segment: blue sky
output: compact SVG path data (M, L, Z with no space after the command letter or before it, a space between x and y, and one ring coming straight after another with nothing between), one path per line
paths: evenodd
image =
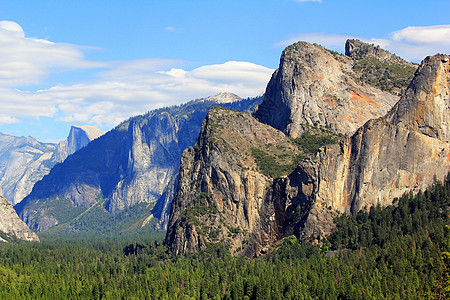
M235 93L242 97L255 96L262 93L274 69L278 67L280 54L287 45L299 40L318 43L342 53L346 38L356 38L379 45L409 60L419 62L427 55L432 55L438 52L450 54L450 1L402 1L363 1L341 0L303 1L295 0L195 1L98 1L6 1L0 0L0 132L21 136L31 135L42 141L57 141L66 137L71 125L91 124L106 131L129 117L158 107L176 104L226 91Z

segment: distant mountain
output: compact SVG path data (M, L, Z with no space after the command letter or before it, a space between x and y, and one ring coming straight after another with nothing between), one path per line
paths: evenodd
M86 146L88 143L104 134L102 131L95 127L87 125L82 126L72 126L68 136L65 140L58 143L57 145L57 149L55 153L55 158L57 162L62 162L70 155L74 153L80 149Z
M35 183L44 177L54 165L65 160L71 154L85 146L92 140L104 133L92 126L72 126L68 138L58 144L42 143L31 137L16 137L0 133L0 190L7 199L14 205L18 203L30 193Z
M58 225L52 232L116 233L127 231L145 231L166 227L170 205L176 186L180 160L183 150L195 143L207 112L212 106L221 105L232 109L252 111L261 102L261 98L256 98L243 100L238 96L228 93L222 93L215 96L192 101L183 105L153 110L144 115L131 118L69 157L62 163L55 166L50 173L35 185L31 194L15 207L20 217L35 231L45 231Z
M39 241L38 236L28 228L28 227L18 216L10 202L4 197L0 196L0 242L7 242L10 240L16 240L14 239L29 241Z

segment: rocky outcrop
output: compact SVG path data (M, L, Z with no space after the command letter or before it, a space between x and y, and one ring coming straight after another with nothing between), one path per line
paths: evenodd
M185 150L182 157L177 192L172 204L166 242L175 253L180 254L202 250L208 243L221 241L229 247L233 254L255 255L261 251L268 251L283 234L280 230L284 222L276 223L285 217L285 206L289 206L290 199L280 198L279 203L273 204L274 196L284 194L293 185L288 177L275 181L265 170L275 164L283 167L285 175L291 172L295 167L296 158L303 152L294 143L281 132L257 121L248 114L234 112L221 108L214 108L209 111L196 145Z
M10 239L16 239L28 241L39 241L39 237L35 233L31 231L28 227L18 216L10 202L4 197L0 196L0 241L7 241Z
M395 55L375 45L364 43L358 40L347 40L345 47L345 54L353 60L352 70L359 81L375 86L381 89L401 96L411 80L418 65L410 63Z
M38 182L30 195L19 205L15 207L21 217L35 231L44 231L64 222L67 230L74 231L88 230L97 217L93 216L88 220L83 218L87 216L86 211L93 212L95 206L107 211L111 224L116 224L117 220L135 220L126 226L166 228L170 204L173 197L182 152L185 148L194 144L199 134L202 122L209 108L219 105L245 110L259 103L258 99L239 100L237 96L229 93L223 93L215 97L192 101L180 106L158 109L143 115L131 118L104 135L98 138L54 168L42 181ZM140 204L145 204L142 209L132 215L127 212ZM110 229L114 231L125 229L119 227ZM63 205L67 208L64 211L58 208ZM234 102L229 99L238 100Z
M370 49L374 49L378 51L356 51L356 46L348 46L350 56L345 56L328 50L318 45L302 42L298 42L286 48L281 56L279 68L274 73L267 87L263 101L254 114L257 119L278 129L292 137L299 137L312 126L326 128L340 134L351 135L368 120L383 116L399 99L395 92L384 89L380 86L364 79L365 71L359 67L365 62L360 59L371 54L372 61L367 62L370 66L374 66L381 61L381 57L389 56L387 51L364 44ZM408 84L413 75L415 68L406 62L396 60L395 64L407 69L408 81L403 83L403 89ZM392 65L390 61L380 65L380 71L387 71ZM347 45L355 45L347 41Z
M355 60L361 60L371 56L376 58L382 61L386 61L397 62L403 64L408 64L408 62L388 51L383 49L379 46L372 44L365 43L358 40L352 39L346 40L345 49L345 55Z
M104 134L102 131L95 127L87 125L82 126L71 126L71 128L68 136L65 140L58 143L57 148L55 154L55 158L57 162L63 162L68 156L85 147L88 143Z
M340 213L352 213L378 204L382 206L390 205L395 198L407 192L415 193L426 188L436 180L442 180L450 170L450 149L448 135L450 65L448 55L438 55L424 59L401 100L384 116L368 121L353 134L331 145L327 145L301 160L296 168L289 168L289 163L302 156L295 139L288 138L279 131L257 122L248 116L214 109L208 114L196 146L185 151L182 158L178 188L173 202L166 242L175 253L182 254L201 250L209 243L221 242L228 245L234 255L258 256L271 250L280 238L293 234L304 239L316 241L329 234L334 227L333 217ZM280 103L272 105L281 109L286 108L286 102L279 98ZM286 126L285 131L294 136L292 127ZM286 173L268 172L280 168ZM308 93L302 87L300 93Z
M18 204L23 199L30 193L35 183L42 179L56 163L61 162L66 159L69 155L82 148L92 140L99 136L102 132L96 128L91 126L72 126L69 135L67 139L57 144L47 143L42 143L31 137L16 137L0 133L0 190L7 199L14 205Z

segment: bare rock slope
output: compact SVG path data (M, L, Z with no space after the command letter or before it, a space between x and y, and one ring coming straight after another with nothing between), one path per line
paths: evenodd
M264 98L255 115L257 119L278 129L292 137L299 137L311 126L322 127L341 134L351 135L368 120L383 116L398 100L402 90L410 82L416 67L378 47L355 41L347 41L347 48L351 48L345 56L328 50L318 45L301 42L296 43L286 48L282 54L279 67L272 76L268 84ZM397 82L395 88L388 85L384 86L377 81L378 75L369 76L369 68L375 68L379 73L388 74L392 68L391 77L396 78L406 76L406 81ZM388 80L382 80L383 85Z
M37 235L29 229L29 228L18 216L10 202L5 198L0 196L0 241L6 241L12 238L28 241L40 241Z

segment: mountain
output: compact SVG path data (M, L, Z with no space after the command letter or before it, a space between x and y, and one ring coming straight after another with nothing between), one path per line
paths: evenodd
M450 63L447 55L438 55L426 58L420 65L408 87L404 86L401 99L390 109L386 100L391 98L381 88L363 81L350 80L347 73L338 71L357 62L325 50L319 46L301 42L284 50L280 65L268 85L265 96L255 115L263 124L249 116L230 111L213 110L209 113L195 147L186 150L182 158L178 188L173 202L165 243L176 253L183 254L204 249L208 243L222 242L236 255L259 256L272 250L281 238L292 235L317 242L328 235L334 227L334 217L342 213L354 213L378 204L382 206L391 205L395 198L407 192L417 193L438 180L443 180L450 170L450 151L448 135ZM342 109L322 96L331 86L335 95L340 95ZM370 114L359 114L363 119L345 118L359 111L355 103L364 107ZM373 59L377 53L384 57L387 53L376 49L357 56L370 55ZM384 116L379 116L381 110L374 114L370 104L379 109L386 105ZM328 68L335 69L339 77L335 78ZM357 93L362 97L348 96Z
M32 137L16 137L0 133L0 190L7 199L14 205L18 203L30 193L35 183L44 177L56 163L64 161L69 155L82 148L90 141L101 135L101 131L91 126L72 126L68 138L64 141L58 144L44 143L38 141Z
M50 171L51 167L57 164L53 156L56 150L56 145L41 143L31 137L16 137L0 133L0 188L4 196L14 204L19 203L25 196L29 194L34 184Z
M62 162L70 155L74 153L80 149L86 146L88 143L104 134L102 131L95 127L87 125L82 126L72 126L69 133L68 138L62 141L57 144L57 149L55 153L55 158L57 162Z
M356 213L361 209L380 204L382 206L390 205L395 197L399 197L407 192L417 193L424 190L436 180L442 181L450 170L449 123L450 109L449 96L450 70L449 57L445 55L435 55L424 60L419 67L414 78L400 101L382 118L369 121L352 136L338 144L324 148L313 157L300 163L299 170L302 174L302 182L309 182L309 192L302 192L312 203L311 216L306 220L305 227L301 234L307 237L328 235L329 230L315 225L322 219L326 219L329 214L329 207L332 211Z
M114 233L129 231L134 232L166 228L170 204L174 194L182 151L195 143L207 112L213 106L220 105L239 110L252 110L261 102L259 98L243 100L237 96L229 93L222 93L212 97L192 101L183 105L159 109L131 118L72 155L62 163L55 166L48 175L35 185L31 194L15 207L20 217L35 231L45 231L57 225L51 232L65 232Z
M263 101L254 115L258 120L282 131L292 137L299 137L310 127L320 127L328 129L336 133L351 135L368 120L383 116L399 99L398 94L405 89L411 79L417 67L378 47L356 41L350 40L346 43L347 55L342 55L328 50L319 45L299 42L287 47L282 54L279 67L274 73L267 86ZM389 85L383 86L388 80L383 80L381 84L375 80L381 76L366 71L373 67L380 73L386 74L395 79L395 88Z
M0 242L3 242L16 239L28 241L39 241L38 236L28 228L28 227L18 216L10 202L5 198L0 196Z
M185 150L182 157L177 191L172 204L166 241L174 252L183 254L205 248L207 243L220 241L226 244L234 254L254 254L255 249L272 241L272 234L277 235L277 227L272 222L275 214L272 196L278 192L274 188L274 177L285 176L294 170L298 159L303 152L295 143L280 131L258 121L249 114L235 112L222 108L214 108L209 111L196 144ZM271 168L277 166L276 175L272 175Z

